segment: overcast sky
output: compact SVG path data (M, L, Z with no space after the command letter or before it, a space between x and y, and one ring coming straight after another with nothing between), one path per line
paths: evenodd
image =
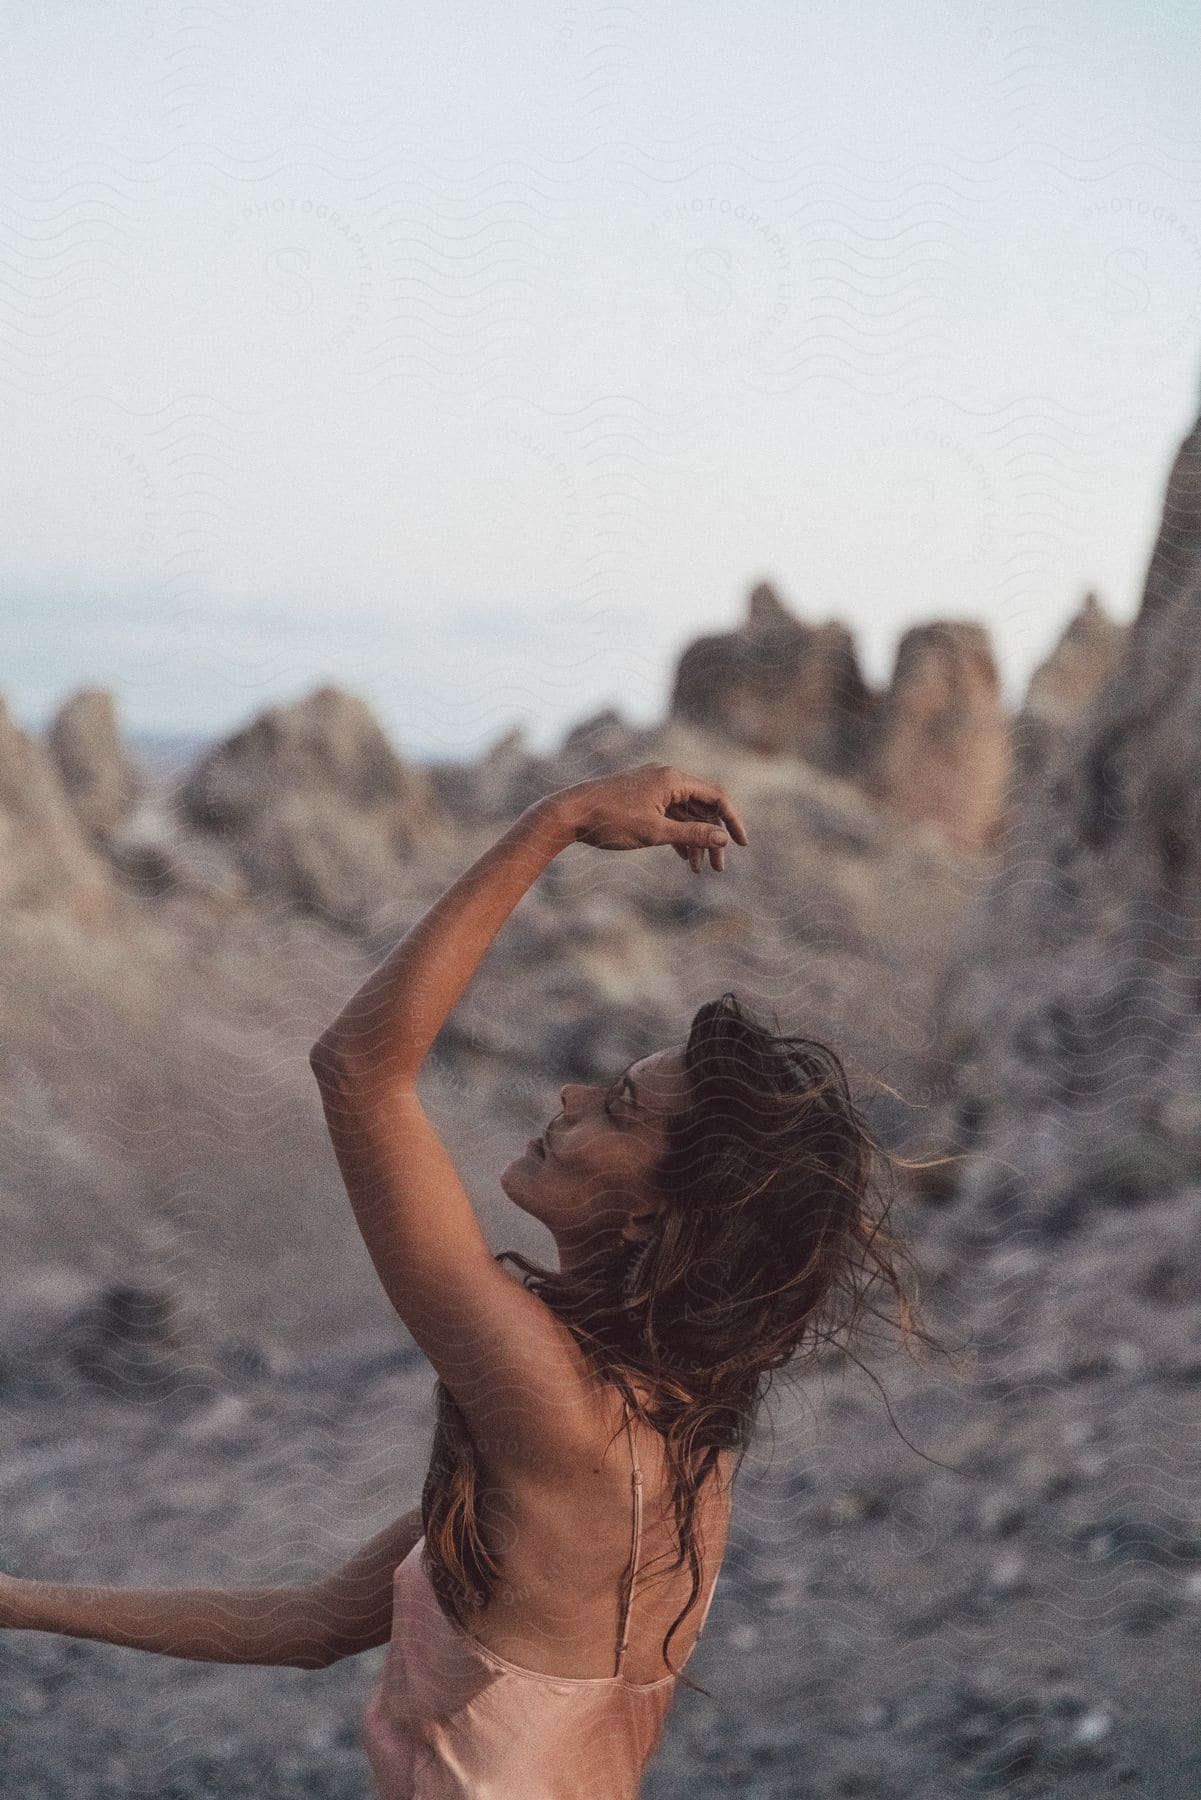
M742 6L531 4L245 6L49 0L7 12L0 113L4 672L0 686L15 717L37 725L79 684L111 685L128 727L220 731L332 678L367 697L400 747L418 755L476 755L513 723L548 748L571 721L608 704L640 723L662 715L675 658L691 637L737 624L754 581L769 578L804 619L848 621L870 680L886 682L901 631L929 617L976 618L989 625L1010 701L1092 586L1119 619L1135 612L1169 465L1197 409L1201 359L1201 11L1184 0L1069 0L1055 9L944 0Z

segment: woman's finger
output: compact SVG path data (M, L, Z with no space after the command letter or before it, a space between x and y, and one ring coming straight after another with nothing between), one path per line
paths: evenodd
M715 791L722 818L731 835L742 847L746 847L748 842L745 826L741 817L723 788L718 787Z
M693 846L686 849L691 869L695 873L700 873L704 852L702 848Z
M725 789L721 785L690 776L688 780L691 792L694 798L719 809L725 824L736 842L746 848L748 841L745 826Z
M689 850L705 851L716 841L718 847L723 847L728 841L728 835L718 821L691 820L685 821L664 819L657 829L658 841L683 846Z

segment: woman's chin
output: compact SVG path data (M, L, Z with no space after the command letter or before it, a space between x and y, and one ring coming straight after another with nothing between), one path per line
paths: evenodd
M499 1178L502 1191L518 1205L525 1205L524 1196L530 1185L529 1164L533 1159L528 1151L514 1158L504 1167Z

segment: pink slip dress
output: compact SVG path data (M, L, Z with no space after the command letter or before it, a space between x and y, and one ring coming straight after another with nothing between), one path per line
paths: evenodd
M632 1463L633 1525L631 1554L625 1574L614 1675L599 1677L561 1677L524 1668L496 1654L445 1615L420 1564L421 1538L394 1571L392 1635L379 1680L362 1714L362 1742L375 1779L377 1800L638 1800L642 1771L657 1747L677 1683L673 1673L647 1684L630 1683L621 1672L629 1634L629 1614L641 1540L642 1491L628 1404L623 1402ZM704 1628L717 1584L714 1576L690 1655Z

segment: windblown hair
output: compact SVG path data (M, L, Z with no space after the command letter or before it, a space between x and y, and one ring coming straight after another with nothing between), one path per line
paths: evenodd
M664 1637L663 1655L698 1598L703 1574L693 1531L698 1496L724 1450L736 1450L735 1476L751 1443L757 1412L777 1369L813 1361L827 1348L865 1367L847 1346L866 1313L899 1331L907 1348L917 1341L942 1352L918 1315L916 1278L900 1279L912 1253L889 1225L891 1176L903 1164L873 1138L852 1099L841 1059L821 1042L771 1029L728 992L696 1010L684 1049L686 1101L669 1122L667 1146L652 1175L664 1203L651 1239L632 1248L614 1235L598 1243L596 1253L570 1275L542 1268L515 1251L497 1253L523 1270L523 1282L563 1321L600 1373L663 1438L673 1486L678 1570L687 1556L693 1577L690 1597ZM425 1543L421 1561L444 1610L464 1626L467 1612L485 1608L500 1570L475 1520L478 1457L460 1409L439 1380L433 1449L421 1500ZM881 1286L892 1291L896 1320L868 1301ZM633 1375L654 1398L643 1408L629 1384Z

